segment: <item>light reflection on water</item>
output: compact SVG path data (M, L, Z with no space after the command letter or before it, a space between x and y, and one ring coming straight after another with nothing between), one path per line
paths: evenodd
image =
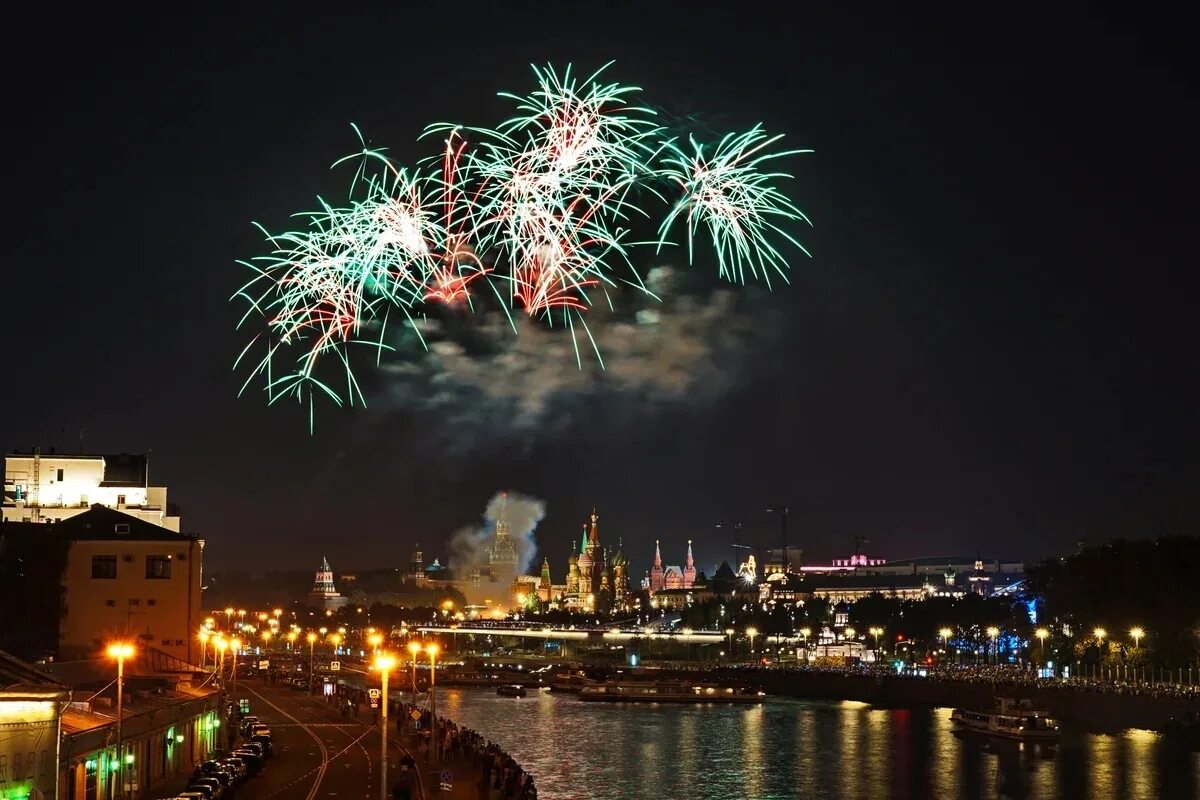
M657 800L706 800L808 798L1034 798L1157 799L1200 798L1200 754L1183 750L1157 734L1135 730L1116 737L1068 732L1052 751L953 731L947 709L877 709L856 701L838 703L775 699L758 706L617 705L584 703L569 695L532 691L527 698L503 698L485 690L443 689L439 691L439 710L496 742L535 776L541 800L622 800L645 797Z

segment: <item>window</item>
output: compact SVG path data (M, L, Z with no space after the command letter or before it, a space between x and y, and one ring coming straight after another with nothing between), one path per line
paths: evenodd
M171 640L169 639L162 639L161 642L161 646L167 647L171 646Z
M115 533L122 534L128 534L130 531L130 527L128 523L116 523L114 526Z
M126 495L122 494L117 494L117 502L118 506L123 506L126 502Z
M23 758L21 753L16 753L13 755L12 768L12 777L14 781L20 781L23 777Z
M171 576L171 560L170 556L164 555L150 555L146 557L146 579L169 579Z
M131 606L136 606L140 605L140 599L136 598L130 598L127 603Z
M156 606L156 599L152 598L146 600L146 602L148 606Z
M58 482L63 482L64 478L64 469L58 468L56 478Z
M27 773L25 777L29 779L35 778L36 756L36 752L29 752L27 760Z
M115 579L117 576L117 559L115 555L98 555L92 557L92 571L91 575L93 579Z
M105 605L109 607L115 607L115 599L106 599L105 601Z

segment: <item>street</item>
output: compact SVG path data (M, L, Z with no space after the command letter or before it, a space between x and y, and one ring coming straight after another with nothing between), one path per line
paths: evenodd
M247 781L238 791L238 797L253 800L272 798L307 800L322 798L379 798L380 747L379 730L370 711L363 709L361 717L346 717L320 699L288 687L269 686L258 680L239 681L239 696L249 700L251 713L271 727L274 755L259 775ZM389 753L389 765L394 777L401 751L393 739Z

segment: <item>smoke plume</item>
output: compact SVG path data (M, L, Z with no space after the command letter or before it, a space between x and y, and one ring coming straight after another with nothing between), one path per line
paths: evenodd
M419 326L430 350L422 357L384 362L386 385L372 403L377 411L415 413L434 418L426 433L446 436L439 449L453 449L484 434L490 439L553 435L567 429L581 410L578 401L597 397L607 406L624 403L621 416L645 415L659 406L674 403L701 404L715 400L738 381L754 353L766 350L764 343L777 335L781 322L776 312L752 309L753 302L727 289L688 294L678 290L679 277L668 267L658 267L647 274L647 288L663 299L662 303L637 293L621 312L597 303L587 314L588 330L552 328L518 315L512 322L502 314L476 315L467 331L456 329L453 320L422 320Z
M474 568L485 569L489 563L488 549L492 543L497 521L503 512L517 555L517 574L527 574L536 552L535 529L545 514L545 502L537 498L512 492L498 492L488 501L481 526L463 528L456 532L451 539L449 549L453 565L463 578Z

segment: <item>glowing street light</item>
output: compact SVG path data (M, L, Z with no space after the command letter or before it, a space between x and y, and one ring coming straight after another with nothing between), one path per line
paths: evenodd
M388 792L387 773L388 765L387 752L388 682L389 672L396 667L396 659L388 654L376 654L372 667L380 672L382 689L381 694L381 778L380 782L381 794L381 800L388 800Z
M371 633L368 638L368 642L377 654L384 638L381 634L377 633Z
M848 640L855 638L858 632L852 627L846 627L843 632L843 639Z
M416 673L418 657L422 650L420 642L413 640L408 643L407 649L412 657L412 682L413 704L416 705L417 688Z
M207 643L212 634L210 632L208 628L202 627L198 633L198 637L202 645L201 652L201 667L203 670L206 666L206 653Z
M1099 643L1102 649L1103 645L1103 641L1107 636L1107 631L1102 627L1096 627L1093 631L1093 635Z
M125 642L114 642L106 648L107 657L116 659L118 664L116 726L116 746L118 767L117 772L117 783L122 794L126 794L124 777L125 761L123 750L122 732L123 706L123 669L125 660L132 657L135 652L132 644Z
M235 609L231 607L227 607L224 611L227 617L227 624L226 629L228 630L231 626L231 616L235 613Z
M313 671L314 663L313 656L315 643L319 636L314 632L310 631L307 635L306 639L310 646L309 685L308 692L311 696L313 688Z
M754 640L760 632L754 627L752 626L747 628L745 632L750 642L751 655L754 653Z
M1044 641L1049 635L1049 631L1044 627L1038 627L1034 633L1035 637L1039 639L1041 654L1043 661L1045 656L1044 649Z
M987 635L992 641L993 661L998 663L998 638L1000 634L1000 629L995 626L989 626L985 631Z
M733 636L735 632L735 628L728 628L723 631L728 636L729 645L729 649L730 657L733 658Z
M1144 629L1139 626L1134 626L1129 633L1134 640L1136 648L1140 646L1140 639L1144 637L1145 633Z
M440 650L439 645L435 642L431 642L424 648L430 659L430 701L431 723L431 750L432 760L436 762L438 752L436 696L436 658Z
M879 649L879 637L884 633L884 629L882 627L874 626L869 628L869 634L874 637L875 641L876 659L878 659Z

